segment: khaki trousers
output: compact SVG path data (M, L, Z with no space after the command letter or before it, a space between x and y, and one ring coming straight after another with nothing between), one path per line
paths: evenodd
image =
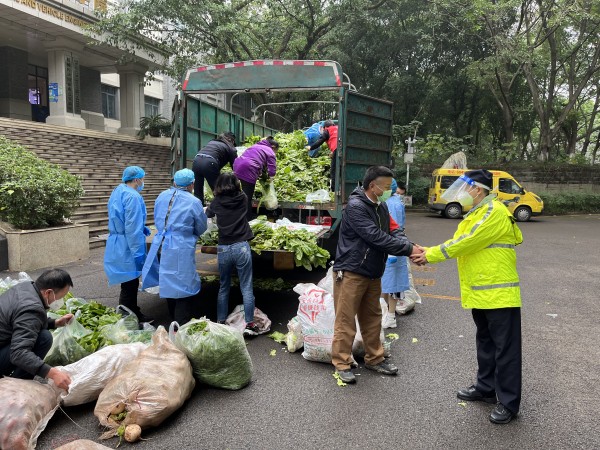
M379 300L381 292L381 278L373 279L351 272L343 272L343 278L339 279L334 271L334 304L336 317L334 328L334 335L332 345L332 362L337 370L348 370L353 362L352 351L352 346L356 333L356 325L355 316L357 316L365 348L365 363L372 365L378 364L384 360L384 351L380 338L382 319L381 309Z

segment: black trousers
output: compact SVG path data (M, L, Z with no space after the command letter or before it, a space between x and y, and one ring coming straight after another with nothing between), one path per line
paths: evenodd
M214 158L200 154L195 157L192 168L195 176L194 191L194 195L201 200L202 204L205 205L204 192L204 180L206 180L212 191L214 191L216 180L220 173L220 168L217 162Z
M252 206L252 199L254 194L255 188L255 183L249 183L245 181L241 180L242 191L246 194L248 201L248 206L246 216L249 221L252 220L254 212Z
M173 320L179 323L180 326L190 321L193 317L193 302L197 296L195 295L189 297L174 299L168 298L167 302L169 313Z
M331 181L330 190L335 193L336 165L337 167L336 154L337 150L334 150L331 154L331 158L330 177Z
M522 354L521 331L521 308L483 309L472 309L472 315L477 328L476 338L478 369L476 389L485 395L492 395L496 393L498 401L514 414L518 413L521 399L522 383Z
M131 310L134 314L139 315L141 311L137 304L137 295L139 287L139 277L134 279L123 283L121 283L121 289L119 299L119 304L124 306Z

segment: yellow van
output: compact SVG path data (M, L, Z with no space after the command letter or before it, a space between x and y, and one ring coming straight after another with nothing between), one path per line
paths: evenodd
M524 222L530 220L531 216L541 215L543 208L543 202L540 197L533 193L527 191L507 172L495 170L489 170L493 175L493 185L492 192L497 194L498 198L505 203L518 222ZM429 190L429 208L434 211L439 212L447 218L459 218L472 207L462 207L458 202L448 203L441 199L443 192L461 175L471 169L437 169L433 171L431 183Z

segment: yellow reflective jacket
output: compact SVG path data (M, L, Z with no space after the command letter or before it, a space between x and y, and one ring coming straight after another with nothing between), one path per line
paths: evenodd
M436 263L453 258L457 258L463 308L492 309L521 306L519 279L517 271L515 246L522 243L522 234L513 217L505 206L493 194L486 197L464 217L452 239L438 246L428 248L425 255L429 263Z

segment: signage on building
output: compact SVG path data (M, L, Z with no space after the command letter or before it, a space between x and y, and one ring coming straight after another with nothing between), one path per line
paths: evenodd
M77 26L82 27L91 23L91 20L86 20L66 12L61 9L51 6L45 2L34 0L15 0L16 3L21 4L38 11L39 13L44 14ZM107 4L107 0L74 0L83 6L87 14L93 14L93 10L106 11ZM61 2L56 2L58 6L63 6Z
M59 91L58 84L59 83L49 83L48 87L49 91L49 102L58 102Z
M80 95L80 75L79 60L77 56L71 55L65 55L65 79L66 101L66 111L70 113L81 114Z

